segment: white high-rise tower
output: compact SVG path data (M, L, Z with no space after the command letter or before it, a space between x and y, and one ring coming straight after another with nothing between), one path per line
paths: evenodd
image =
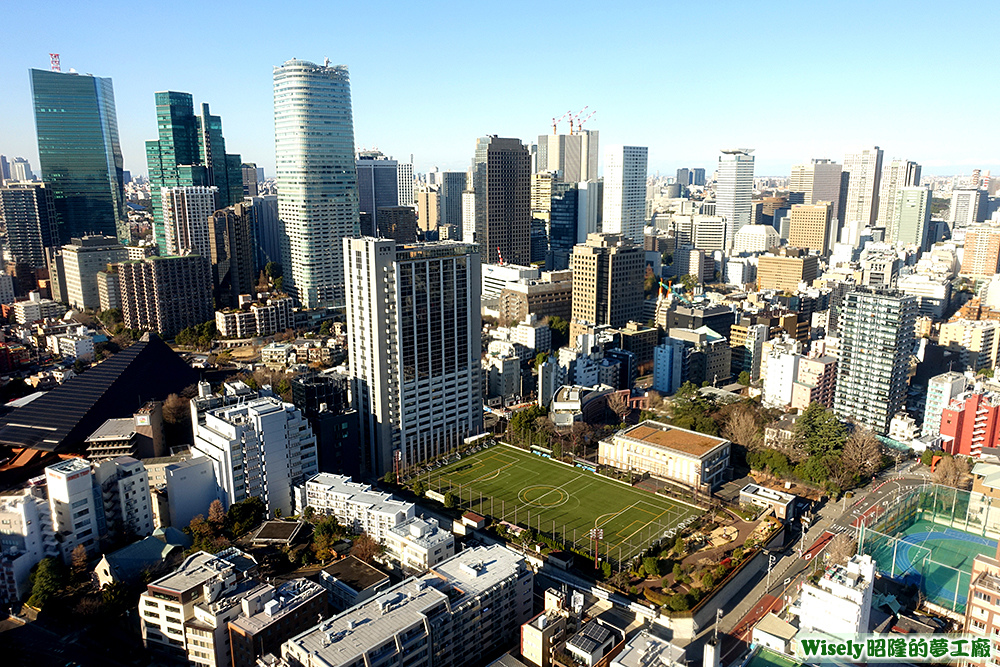
M842 242L858 247L863 229L875 226L878 210L878 197L881 178L883 151L876 146L844 156L843 172L849 174L843 214Z
M481 284L479 247L451 241L406 245L387 239L364 238L344 239L347 274L351 287L346 300L352 401L360 416L363 467L366 474L380 476L395 469L397 462L402 470L456 450L465 439L482 431L481 334L480 299Z
M275 142L279 216L288 240L283 252L284 288L305 307L342 306L345 298L342 239L360 234L358 197L349 75L347 66L318 65L303 60L290 60L274 69Z
M738 148L734 149L722 149L718 164L718 178L716 186L716 215L726 217L726 249L731 248L737 232L744 226L753 222L751 204L753 192L754 164L753 149Z
M896 216L898 205L899 190L906 187L919 186L920 180L921 166L915 162L903 159L894 159L883 167L880 183L876 224L886 229L886 239L895 239L897 232L898 220Z
M641 246L644 240L646 179L648 152L647 147L622 146L608 146L605 153L602 232L607 233L620 234Z

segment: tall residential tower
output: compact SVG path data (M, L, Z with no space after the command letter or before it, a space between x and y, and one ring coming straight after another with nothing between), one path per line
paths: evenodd
M290 60L274 69L275 143L279 214L288 240L284 258L284 289L307 308L343 305L345 300L343 238L359 235L359 207L349 75L347 66L318 65L302 60Z
M352 287L348 294L347 317L352 401L361 418L362 468L367 474L380 476L395 469L396 465L406 468L455 450L465 439L482 431L481 336L480 297L481 286L479 249L475 245L446 241L406 246L387 239L355 238L343 240L347 274Z

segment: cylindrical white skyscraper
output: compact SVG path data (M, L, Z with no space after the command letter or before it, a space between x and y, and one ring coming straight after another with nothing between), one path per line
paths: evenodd
M358 198L349 74L346 66L317 65L308 61L291 60L274 69L275 142L279 217L287 242L282 242L283 288L304 307L343 306L345 297L342 239L360 234Z
M726 217L726 249L732 248L736 234L743 226L753 223L751 202L753 193L754 163L753 149L739 148L735 149L723 149L718 164L718 179L716 185L716 215Z

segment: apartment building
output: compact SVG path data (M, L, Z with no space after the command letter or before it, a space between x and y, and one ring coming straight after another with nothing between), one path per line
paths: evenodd
M390 495L373 490L371 486L351 481L348 476L326 473L320 473L312 477L296 490L296 507L298 512L304 511L305 506L310 506L317 514L334 516L339 522L356 532L364 532L377 541L385 543L390 529L414 517L414 504L401 501Z
M221 336L228 338L242 338L272 335L294 327L293 299L285 295L273 294L258 302L251 303L240 308L216 311L215 316L216 325Z
M459 667L480 662L486 657L504 650L515 641L521 625L531 617L533 575L522 556L498 544L468 549L443 562L422 577L409 579L285 642L281 654L283 666L318 667L353 667L358 665Z
M436 518L427 518L413 517L389 529L385 536L385 552L388 557L399 563L405 571L423 572L455 554L455 537L450 531L442 529Z

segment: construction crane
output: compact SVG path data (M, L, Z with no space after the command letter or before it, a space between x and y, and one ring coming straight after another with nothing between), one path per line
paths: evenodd
M573 126L574 120L580 117L589 107L589 105L587 105L579 112L575 114L569 113L570 135L574 134ZM578 128L579 131L579 125Z
M60 53L50 53L50 65L51 71L61 72L60 57Z
M557 135L557 124L562 121L568 116L570 115L570 112L567 112L557 119L553 117L552 120L553 135Z
M582 132L584 123L596 114L596 110L589 113L586 117L577 120L577 131L578 133Z

